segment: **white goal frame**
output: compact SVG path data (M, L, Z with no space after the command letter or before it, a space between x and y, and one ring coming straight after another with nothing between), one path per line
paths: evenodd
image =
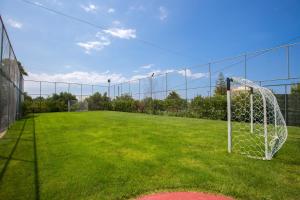
M229 153L237 151L238 152L249 157L266 160L270 160L282 146L286 140L288 133L285 120L280 110L277 100L272 91L267 88L258 85L246 79L235 77L231 78L227 78L227 106L228 140L228 151Z

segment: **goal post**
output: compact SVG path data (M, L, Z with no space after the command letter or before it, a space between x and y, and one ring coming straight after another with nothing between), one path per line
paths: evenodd
M234 77L230 78L227 78L227 107L228 141L228 153L237 152L250 157L259 159L270 160L282 146L286 140L288 134L286 124L275 96L270 89L258 85L246 79Z
M80 101L76 100L68 100L68 112L72 112L76 111L74 112L88 111L88 104L87 100Z

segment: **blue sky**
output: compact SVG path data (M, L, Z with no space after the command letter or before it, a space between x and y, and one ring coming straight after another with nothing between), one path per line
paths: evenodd
M73 0L31 0L36 4L45 6L93 23L103 27L102 29L83 24L25 3L21 0L0 0L0 10L14 48L17 57L23 64L30 75L27 79L80 82L85 83L105 83L108 77L114 82L118 82L144 76L154 72L163 72L167 70L179 69L250 51L276 46L300 35L300 1L294 0L251 1L241 0L170 0L164 1L152 0L104 1L91 0L87 1ZM252 79L269 79L271 69L273 78L282 76L286 71L282 66L284 62L284 52L277 57L280 61L273 61L278 69L271 65L267 57L259 63L264 63L264 69L261 66L248 70ZM199 68L191 71L191 78L196 77L201 73L205 74L207 69L203 70ZM292 67L292 73L300 75L299 69L295 63ZM215 71L223 66L212 66ZM145 43L154 43L156 47ZM300 53L300 48L294 51Z

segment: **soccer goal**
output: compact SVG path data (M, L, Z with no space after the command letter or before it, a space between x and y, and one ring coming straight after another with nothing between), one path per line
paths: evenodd
M237 152L250 157L259 159L270 160L282 146L286 140L288 134L286 124L275 96L274 95L271 90L260 86L246 79L234 77L236 78L227 78L227 108L228 130L228 153Z
M74 111L77 112L84 111L88 111L88 102L86 100L82 101L74 100L68 100L68 112Z

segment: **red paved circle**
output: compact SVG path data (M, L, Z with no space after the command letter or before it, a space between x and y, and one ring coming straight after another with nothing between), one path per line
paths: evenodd
M137 198L137 200L234 200L233 198L220 195L210 194L206 193L194 192L170 192L168 193L160 193L148 195Z

